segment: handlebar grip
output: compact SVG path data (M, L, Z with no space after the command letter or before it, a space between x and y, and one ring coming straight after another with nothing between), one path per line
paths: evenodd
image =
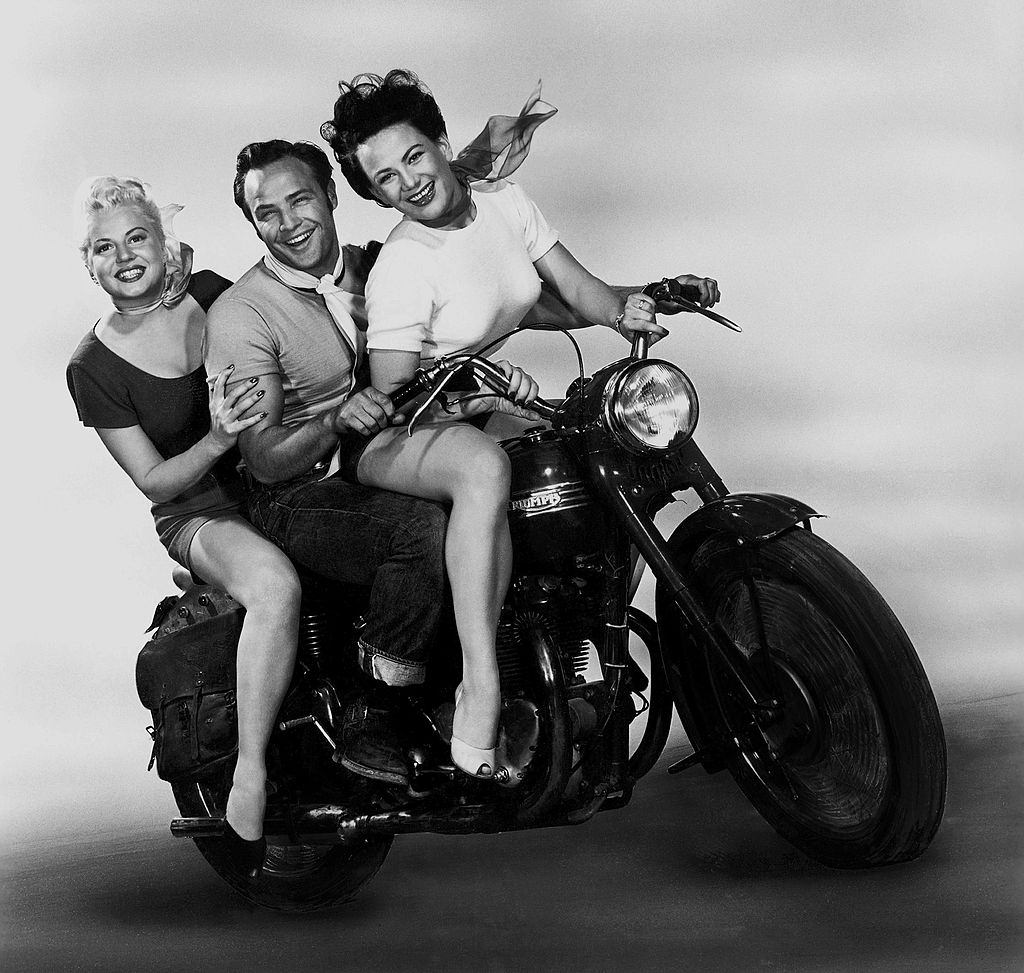
M701 294L700 289L697 285L688 284L678 286L678 296L696 303L700 301Z
M392 404L396 412L401 410L421 394L429 391L432 381L426 372L421 371L408 382L393 391L390 396ZM556 406L540 397L526 407L549 419L554 416L557 410ZM496 375L501 374L495 369Z
M535 412L546 419L550 419L554 417L557 411L557 406L540 397L523 407Z
M722 315L700 306L700 297L699 288L695 285L683 285L672 279L666 278L661 281L650 283L643 288L643 293L657 301L676 302L682 309L693 312L698 312L713 321L736 332L742 332L742 328Z
M675 298L681 298L698 304L700 300L700 290L697 285L689 284L681 284L669 277L657 282L652 282L644 287L642 293L659 301L662 300L671 301Z
M418 373L411 380L393 391L390 395L391 402L396 411L400 411L419 395L427 390L425 377L422 373Z

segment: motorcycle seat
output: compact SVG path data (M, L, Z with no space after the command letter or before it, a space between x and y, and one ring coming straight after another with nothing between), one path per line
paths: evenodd
M361 585L349 584L332 580L296 565L303 592L303 603L305 610L314 610L318 607L327 607L336 612L340 611L355 616L366 611L369 589ZM195 578L191 572L183 566L175 564L171 573L172 582L183 596L194 588L206 584L202 579Z

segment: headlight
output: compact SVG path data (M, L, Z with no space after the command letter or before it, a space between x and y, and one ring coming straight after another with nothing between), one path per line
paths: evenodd
M698 417L698 399L693 385L680 368L663 361L642 360L630 364L609 383L605 390L604 413L608 426L618 441L626 448L634 452L653 450L668 450L682 445L692 436Z

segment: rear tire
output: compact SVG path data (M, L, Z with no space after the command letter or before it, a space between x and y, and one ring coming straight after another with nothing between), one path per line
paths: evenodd
M782 705L774 721L756 718L723 662L704 649L689 707L706 706L710 696L727 766L750 801L777 832L813 859L834 867L868 867L915 859L927 848L941 820L945 798L946 752L941 722L929 683L909 638L878 592L844 556L808 530L796 529L756 545L740 545L734 536L714 535L698 546L684 569L702 605L762 675ZM678 610L664 592L658 594L664 651L686 634Z
M393 840L392 836L368 836L327 844L281 844L268 839L266 864L259 882L254 888L248 884L241 869L225 854L221 841L215 838L194 838L196 847L222 879L249 902L272 910L296 913L311 912L334 907L352 899L375 874L388 854ZM203 780L171 785L175 800L182 815L188 817L222 817L230 784L230 770Z

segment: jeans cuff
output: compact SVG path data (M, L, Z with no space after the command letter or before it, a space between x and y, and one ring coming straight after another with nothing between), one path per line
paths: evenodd
M425 665L408 661L385 653L360 639L358 643L358 663L363 672L389 686L398 687L420 685L425 681L426 669Z

